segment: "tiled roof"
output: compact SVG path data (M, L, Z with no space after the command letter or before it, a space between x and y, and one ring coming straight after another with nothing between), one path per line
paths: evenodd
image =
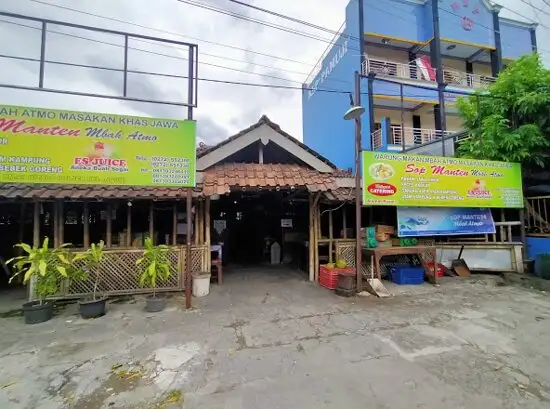
M355 202L355 188L345 188L341 187L326 193L323 195L330 201L337 201L341 202L350 201Z
M301 166L293 164L255 164L235 163L233 164L221 164L208 169L204 173L203 186L203 193L205 196L222 195L230 192L231 188L240 187L262 188L289 187L306 187L310 192L335 190L337 187L333 175L329 173L323 173Z
M53 184L49 185L31 184L0 184L0 198L5 199L40 199L44 200L53 199L173 199L186 197L186 189L175 187L137 187L115 186L89 185L57 185Z

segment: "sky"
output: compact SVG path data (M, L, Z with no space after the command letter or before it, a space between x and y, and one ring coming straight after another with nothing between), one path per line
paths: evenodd
M303 32L316 38L310 38L204 9L175 0L0 0L0 11L16 13L199 44L199 77L225 81L280 85L300 88L332 38L332 34L294 23L224 0L191 0ZM301 93L300 89L273 89L200 81L198 87L198 107L193 115L198 122L198 140L210 144L216 143L255 123L264 114L296 138L302 141ZM145 99L183 101L187 99L187 80L172 76L186 76L188 72L187 50L185 46L154 43L144 40L129 40L128 67L132 71L163 73L173 77L164 77L134 73L128 76L128 95ZM51 25L47 37L46 59L52 61L112 68L118 70L123 68L123 41L121 37ZM72 96L30 91L0 89L0 103L5 104L171 118L185 119L188 111L184 107ZM122 73L114 71L46 64L44 87L120 96L123 85ZM347 0L243 0L249 3L337 31L343 22ZM0 15L0 54L35 59L40 56L40 36L39 23L11 19ZM501 0L502 16L524 21L516 12L546 27L539 26L537 34L539 47L548 49L542 54L545 61L550 63L550 6L550 0ZM0 58L0 83L37 86L38 62ZM547 12L537 11L531 5Z

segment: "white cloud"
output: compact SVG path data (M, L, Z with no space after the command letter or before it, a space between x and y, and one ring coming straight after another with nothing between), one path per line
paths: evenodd
M27 0L0 0L0 10L52 19L198 43L201 77L224 80L295 86L299 87L326 47L326 43L302 37L192 6L173 0L93 0L44 0L50 3L188 36L198 40L162 33L41 4ZM199 137L209 142L218 141L257 121L262 114L266 114L291 134L301 139L301 91L259 88L199 82L199 108L195 111L199 123ZM47 58L68 62L122 68L122 43L120 38L106 35L85 33L52 25L51 30L66 34L48 34ZM187 116L185 108L162 105L142 104L22 91L3 91L0 97L0 103L42 106L57 108L117 112L127 114L163 116L175 118ZM334 30L338 29L343 21L347 0L263 0L254 2L260 6ZM46 72L47 85L88 92L119 93L122 88L122 74L114 72L48 65ZM187 75L187 61L177 60L188 56L184 50L132 41L129 55L130 67L135 70L163 72L168 74ZM187 95L186 80L132 74L129 78L129 95L147 98L180 99ZM0 53L35 58L39 56L39 31L0 22ZM38 69L37 63L0 59L0 83L15 82L26 85L36 85ZM239 6L226 0L199 0L205 3L251 17L265 20L330 39L332 35ZM550 16L535 11L519 0L499 0L501 4L549 27ZM538 31L539 46L544 49L550 41L550 30L540 27ZM83 36L114 45L99 44L65 35ZM550 7L541 0L532 0L532 4L550 12ZM253 52L275 55L302 63L273 59ZM251 72L245 73L210 66L202 63L214 64ZM242 48L246 51L222 47L208 42L218 42ZM507 17L520 18L504 8L502 14ZM259 76L254 73L283 78L279 79ZM38 23L23 23L37 28ZM164 57L158 54L172 55L177 58ZM134 49L146 50L157 54L151 54ZM548 62L550 53L544 53Z

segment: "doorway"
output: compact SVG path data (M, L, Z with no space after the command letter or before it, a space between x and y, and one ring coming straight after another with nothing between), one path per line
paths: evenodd
M307 250L306 243L308 239L309 223L309 213L307 192L284 191L274 191L238 192L232 193L212 202L211 212L212 224L211 236L213 245L223 242L223 263L228 266L249 267L264 266L274 264L291 266L307 272ZM272 245L281 249L272 261Z

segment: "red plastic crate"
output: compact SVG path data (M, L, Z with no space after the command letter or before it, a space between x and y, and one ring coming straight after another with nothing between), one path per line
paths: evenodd
M341 274L346 274L355 275L355 268L334 268L330 269L322 265L320 268L319 281L320 285L326 288L333 290L337 288L338 284L338 276Z

